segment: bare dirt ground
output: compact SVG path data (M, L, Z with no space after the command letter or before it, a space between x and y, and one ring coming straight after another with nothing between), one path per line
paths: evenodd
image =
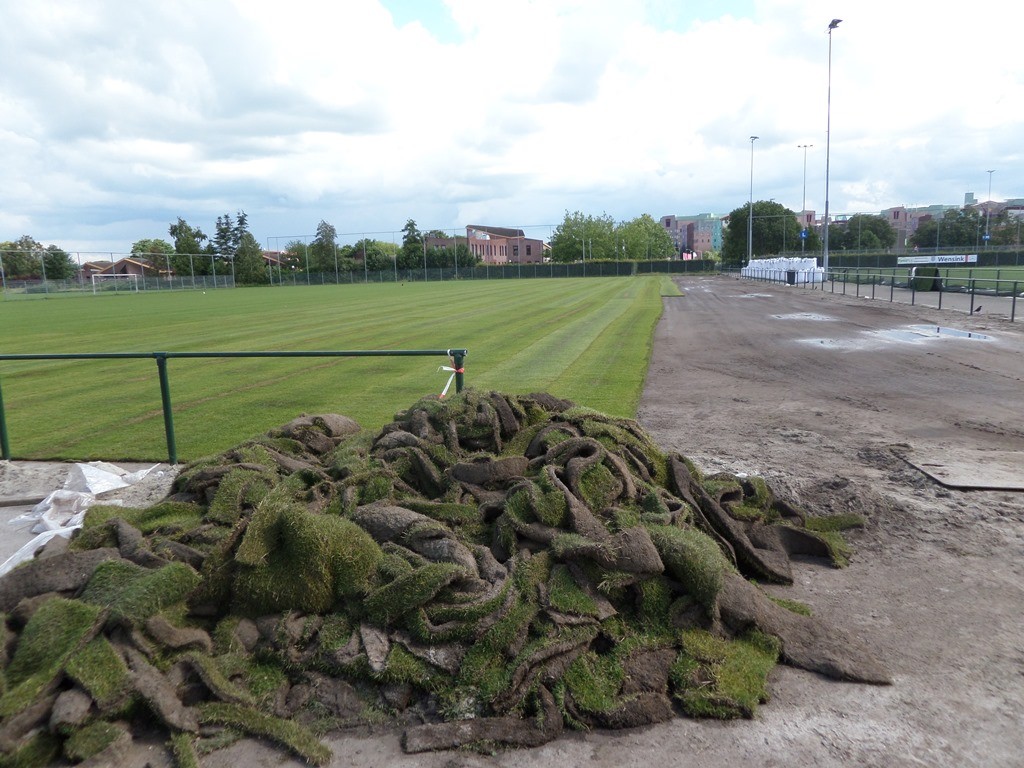
M853 537L858 553L848 570L832 571L806 566L794 587L776 591L809 603L817 614L863 637L892 668L896 684L886 689L831 683L804 672L780 668L773 689L774 698L754 724L698 725L701 766L727 766L746 760L763 765L848 765L1011 766L1024 760L1024 493L946 490L900 458L961 452L1016 452L1016 476L1024 480L1024 328L1003 320L716 278L682 281L685 298L667 299L638 420L665 446L691 456L703 467L764 475L811 511L862 513L869 521L865 531ZM990 340L941 338L912 343L877 334L923 323L981 332ZM691 724L677 747L690 752Z
M721 278L680 278L683 297L666 298L638 420L666 448L690 456L706 471L726 470L761 475L812 513L858 512L867 518L866 528L850 537L858 552L843 571L798 563L795 585L771 590L810 605L815 613L868 642L893 672L895 684L885 687L840 683L784 666L772 673L771 698L754 721L713 722L681 719L645 729L567 735L541 748L487 755L465 752L405 756L394 727L338 734L327 739L335 755L332 766L448 767L590 765L599 768L660 765L738 766L1020 766L1024 746L1024 493L946 489L900 458L971 451L1017 461L1015 471L1024 479L1024 325L989 317ZM203 759L208 768L302 765L249 739ZM913 342L877 333L923 323L980 332L989 340L942 338ZM139 744L127 765L170 765L158 744Z

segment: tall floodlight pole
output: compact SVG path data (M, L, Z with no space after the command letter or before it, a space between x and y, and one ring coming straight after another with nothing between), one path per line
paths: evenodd
M989 182L988 197L986 205L986 221L985 244L986 249L988 248L990 240L990 221L991 211L992 191L992 176L995 171L993 170L988 170L989 178Z
M842 19L833 19L828 26L829 41L828 46L828 72L827 107L826 154L825 200L823 246L823 268L826 279L829 271L829 183L830 161L830 114L831 92L831 65L832 31L841 23Z
M807 161L807 148L814 146L810 144L797 145L804 150L803 169L803 190L801 214L801 241L802 245L801 250L803 255L805 254L807 234L806 205L806 183Z
M751 147L750 178L749 211L748 220L747 254L748 258L747 266L752 260L752 233L753 211L752 190L753 192L753 170L754 148L754 142L760 137L751 135L750 137Z

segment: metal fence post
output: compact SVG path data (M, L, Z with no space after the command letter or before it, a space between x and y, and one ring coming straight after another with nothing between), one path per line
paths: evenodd
M452 350L453 358L453 366L455 369L455 379L456 393L462 392L464 384L464 360L468 350Z
M0 388L0 458L7 460L11 458L5 414L3 402L2 388Z
M284 358L317 357L355 357L430 356L445 355L449 357L455 369L456 392L461 392L464 385L464 362L469 350L463 349L438 350L365 350L234 352L165 352L133 353L27 354L0 354L0 360L53 360L134 359L151 358L156 360L159 377L168 457L171 464L178 464L167 363L169 358ZM0 391L0 458L9 459L11 454L9 446L3 399Z
M174 431L172 407L167 370L167 353L153 353L157 363L161 391L162 405L169 462L172 466L177 464L177 457Z

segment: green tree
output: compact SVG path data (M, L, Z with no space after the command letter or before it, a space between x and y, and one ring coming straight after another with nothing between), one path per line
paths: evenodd
M1003 210L997 216L992 218L991 223L991 244L1004 246L1009 245L1018 245L1021 231L1020 228L1021 221L1020 217L1015 216L1011 216L1009 210Z
M426 265L430 268L470 268L476 266L482 262L478 257L470 253L468 246L464 238L454 238L445 234L440 235L446 239L446 245L440 246L426 247ZM421 258L420 264L414 266L422 267L423 263Z
M395 266L395 258L398 253L398 247L391 243L368 238L364 238L351 245L345 246L341 252L341 257L354 261L356 270L376 271L393 270Z
M415 220L409 218L402 229L403 234L401 252L399 261L401 267L411 269L418 264L422 266L424 237L417 227Z
M422 232L417 227L415 220L409 219L403 229L402 244L397 254L397 268L405 270L423 269L424 265L429 268L454 268L456 264L460 267L472 267L480 263L480 259L470 253L466 239L438 229ZM444 240L447 244L442 246L425 244L429 237Z
M800 226L795 213L776 201L754 201L751 244L753 257L764 257L790 251L800 247ZM750 220L750 206L747 204L732 211L728 217L728 225L723 232L722 265L730 267L743 266L747 263L748 237L748 227Z
M174 254L171 261L175 274L181 276L194 274L199 275L205 275L210 274L211 266L209 258L202 257L204 251L202 243L209 239L198 227L192 228L183 218L178 217L177 221L169 226L168 232L174 242Z
M961 247L976 248L982 242L981 237L984 231L985 220L981 213L973 208L947 210L941 218L922 222L910 238L909 243L915 247L934 248Z
M237 213L234 227L232 231L232 241L236 251L241 247L242 239L245 234L249 233L247 214L243 211L238 211Z
M0 253L3 259L5 276L9 279L34 279L41 275L41 266L39 262L38 252L42 249L42 245L36 241L30 236L26 235L14 241L8 241L0 243Z
M668 259L678 255L671 237L659 223L648 214L644 214L630 221L622 223L616 230L616 239L619 244L619 249L626 259L635 260Z
M163 257L173 254L175 250L174 246L170 243L162 239L149 238L139 240L134 243L131 248L132 255Z
M0 243L0 256L3 260L4 276L8 279L41 279L45 268L45 276L47 280L61 280L73 278L77 273L78 267L67 252L54 245L44 246L29 235L25 235L17 240Z
M264 261L262 249L252 234L245 231L240 237L239 246L235 256L235 280L237 284L248 285L263 285L269 282L268 270Z
M218 261L224 264L225 271L229 270L236 271L234 261L241 244L242 237L248 232L247 216L244 211L239 211L234 219L229 213L218 217L216 221L213 243L215 254L219 257Z
M616 226L612 218L606 214L596 217L577 211L573 213L566 211L563 222L555 227L551 240L551 261L566 263L587 260L608 260L616 258L617 252Z
M70 279L76 276L78 271L78 267L68 253L54 245L50 245L45 248L43 259L45 263L47 279L58 280Z
M807 255L815 256L822 251L823 243L821 235L816 228L808 228L807 236L804 244L800 246L801 252Z
M829 228L829 240L830 250L873 250L892 247L896 240L897 233L885 218L877 215L856 214L843 221L832 223Z
M308 258L307 246L303 241L297 240L292 240L287 243L281 255L282 263L282 269L299 272L306 272L307 268Z
M316 228L316 236L309 246L310 271L317 273L327 273L334 274L337 264L337 239L336 228L322 219Z
M468 244L465 238L457 238L454 250L457 260L458 266L467 268L479 266L483 260L478 256L470 252Z
M147 261L159 270L168 269L175 269L173 264L174 246L165 240L149 238L136 241L131 248L131 254Z
M199 227L192 228L183 218L178 217L177 221L169 226L168 234L174 239L174 251L178 254L197 254L202 253L202 242L209 240Z

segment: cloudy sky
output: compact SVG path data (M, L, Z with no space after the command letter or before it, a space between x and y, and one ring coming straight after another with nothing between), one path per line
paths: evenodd
M806 207L824 209L829 20L844 19L832 36L830 209L835 213L874 212L893 205L960 204L968 190L985 200L991 174L992 200L1024 196L1024 67L1020 53L1024 6L1019 0L993 0L978 4L911 0L416 0L0 0L0 241L27 234L72 251L127 251L138 238L163 237L179 215L210 234L217 215L245 210L256 238L272 248L313 232L321 219L334 225L345 243L371 232L386 240L411 217L423 228L454 229L473 223L527 227L545 238L568 210L625 218L730 211L748 200L752 149L754 199L774 199L798 211L803 200L803 144L807 144Z

